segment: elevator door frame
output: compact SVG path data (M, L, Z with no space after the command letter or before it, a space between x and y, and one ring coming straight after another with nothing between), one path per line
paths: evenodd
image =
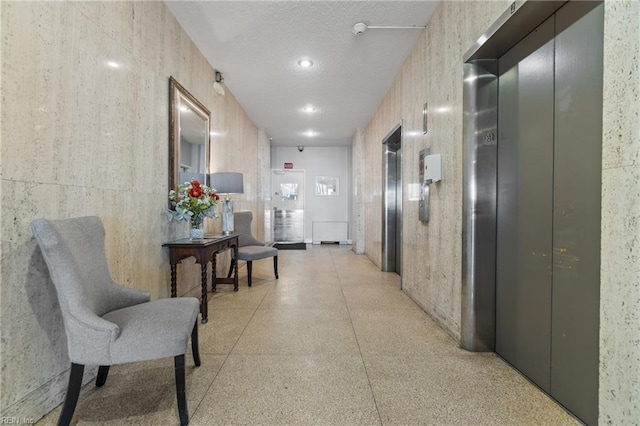
M402 122L400 122L383 138L383 165L382 236L382 255L381 270L387 272L395 272L402 276L402 149Z

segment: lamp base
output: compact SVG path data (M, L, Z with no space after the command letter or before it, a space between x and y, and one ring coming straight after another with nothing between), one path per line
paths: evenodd
M231 235L234 231L234 217L233 200L227 198L223 200L222 227L222 233L225 235Z

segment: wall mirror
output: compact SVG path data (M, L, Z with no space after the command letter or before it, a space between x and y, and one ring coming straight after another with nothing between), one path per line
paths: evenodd
M195 179L204 184L208 184L210 165L210 111L171 76L170 79L169 144L169 189L176 189L179 184Z

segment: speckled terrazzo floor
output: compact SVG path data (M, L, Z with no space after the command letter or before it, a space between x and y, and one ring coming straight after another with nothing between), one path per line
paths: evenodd
M271 260L254 262L253 288L246 287L246 269L242 267L240 291L235 294L230 286L222 285L209 301L209 323L200 327L201 367L195 368L190 354L187 360L187 391L191 425L277 424L282 425L373 425L377 424L464 425L570 425L579 423L494 354L477 354L464 351L400 290L400 277L393 273L382 273L365 256L356 256L348 246L309 246L307 251L281 251L279 257L280 280L274 280ZM112 367L107 384L98 390L92 383L84 388L72 425L178 425L172 358L157 361ZM59 408L40 421L38 425L56 424Z

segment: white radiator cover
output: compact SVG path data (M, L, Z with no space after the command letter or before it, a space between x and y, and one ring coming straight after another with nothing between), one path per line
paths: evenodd
M323 242L336 242L344 244L348 244L348 222L344 221L314 221L312 224L312 242L315 244L319 244Z

